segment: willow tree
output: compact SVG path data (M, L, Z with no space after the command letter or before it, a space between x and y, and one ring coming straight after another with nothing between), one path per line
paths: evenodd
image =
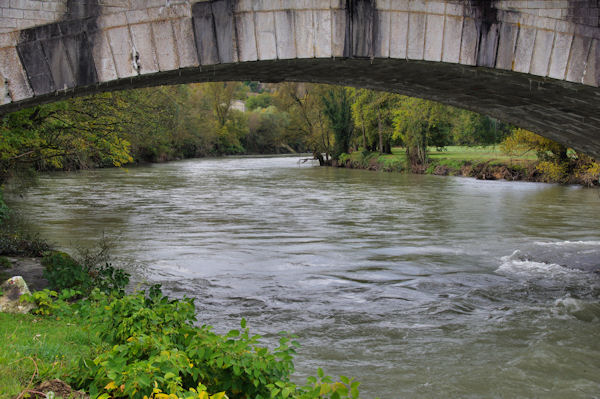
M350 142L354 128L352 117L352 112L350 96L347 88L338 86L330 88L321 98L323 103L324 113L328 119L335 138L333 156L336 160L343 153L349 152Z
M403 97L398 108L395 110L394 127L394 138L401 139L406 151L408 161L411 167L415 171L423 171L428 162L427 149L428 146L444 147L449 144L450 133L452 126L450 119L449 108L441 104L416 98Z

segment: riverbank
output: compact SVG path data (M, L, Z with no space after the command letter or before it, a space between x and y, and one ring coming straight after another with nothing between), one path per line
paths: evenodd
M447 176L455 176L470 177L482 180L498 180L540 182L566 184L577 184L590 187L599 185L600 171L598 164L592 165L582 165L569 170L538 160L534 154L527 154L517 157L511 157L504 154L496 147L470 147L450 146L441 152L432 147L429 152L429 164L425 167L415 170L408 167L404 149L397 147L392 149L392 154L382 154L375 152L369 152L355 151L349 154L342 154L339 160L333 162L333 166L347 168L391 172L414 173Z
M268 397L277 399L358 398L358 383L345 377L336 383L319 369L318 377L311 377L306 386L298 386L289 380L294 368L292 359L299 345L290 334L283 332L277 347L272 350L261 345L259 336L249 334L244 318L240 328L221 335L211 332L212 326L198 327L197 313L192 299L172 299L163 295L159 285L126 294L124 290L129 281L129 274L109 265L91 268L79 263L64 252L48 252L41 258L2 257L3 271L27 276L31 287L49 286L55 290L45 289L22 295L20 299L35 305L30 314L10 314L0 312L0 338L4 344L0 350L0 398L111 398L236 399Z

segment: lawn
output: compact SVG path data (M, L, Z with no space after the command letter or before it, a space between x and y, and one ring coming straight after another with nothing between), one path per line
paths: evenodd
M0 313L0 398L14 398L23 390L33 388L38 381L63 377L71 367L75 366L79 356L90 352L92 346L97 345L98 339L88 331L68 320L62 320L56 317L45 317L30 315Z
M534 151L520 156L509 156L502 152L498 146L479 146L475 147L459 146L448 146L442 151L437 151L435 147L430 147L428 153L429 158L432 160L436 160L447 159L465 161L485 161L489 160L502 161L512 161L535 160L537 159ZM395 147L391 150L394 156L400 156L404 159L405 153L405 149L400 147Z

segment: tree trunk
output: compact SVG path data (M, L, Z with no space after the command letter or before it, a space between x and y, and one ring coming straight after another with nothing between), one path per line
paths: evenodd
M380 153L383 153L383 138L381 122L381 116L379 108L378 110L377 117L378 121L378 125L379 143L379 149L378 149Z

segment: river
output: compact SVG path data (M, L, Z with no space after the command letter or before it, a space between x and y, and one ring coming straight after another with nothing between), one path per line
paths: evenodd
M360 380L362 398L382 398L591 398L600 396L600 273L600 204L600 191L578 187L503 181L481 181L465 178L411 175L320 167L286 158L235 158L191 160L123 169L43 174L37 186L30 188L20 197L13 195L11 205L26 214L42 236L64 248L90 245L104 234L116 238L114 255L124 263L144 266L133 269L136 281L160 282L170 295L195 297L200 322L212 324L219 333L237 327L244 316L252 332L264 335L268 344L279 330L296 333L302 345L296 360L298 381L322 367L327 374L353 376Z

